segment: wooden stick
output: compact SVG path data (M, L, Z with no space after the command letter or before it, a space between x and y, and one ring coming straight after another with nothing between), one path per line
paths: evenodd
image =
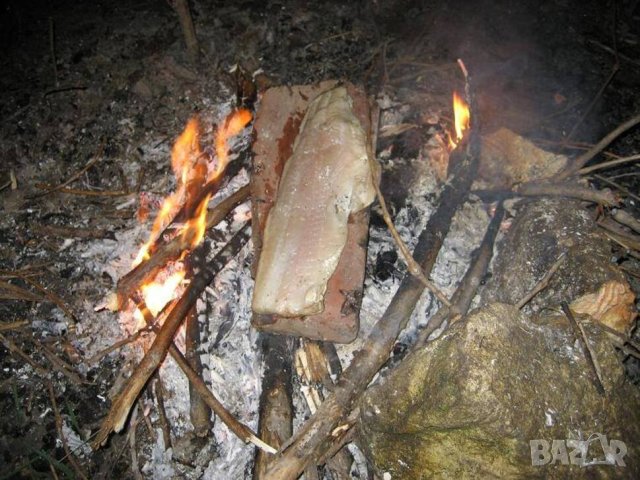
M461 319L467 312L487 271L492 258L495 243L505 211L500 202L497 208L480 245L473 254L473 261L452 297L453 308L444 307L439 310L429 321L426 327L420 331L414 349L424 346L428 341L430 336L446 321L453 323Z
M5 323L0 323L0 332L4 332L19 329L31 323L27 320L20 320L18 321L11 322Z
M0 289L6 290L4 292L0 292L0 299L9 300L23 300L35 302L47 302L48 300L43 296L34 293L28 290L13 284L0 280Z
M203 367L198 350L201 344L197 309L195 304L187 315L186 321L185 344L185 356L187 360L196 373L200 376L202 375ZM196 435L202 437L207 435L211 427L211 411L193 385L189 383L190 419ZM189 265L186 269L190 270Z
M575 122L570 132L565 138L565 142L570 141L573 137L573 136L580 126L588 116L597 102L611 82L619 70L620 66L617 54L616 52L615 60L610 73L605 80L598 91L580 117L577 122ZM564 149L564 144L561 148Z
M606 218L597 222L598 226L611 233L616 238L623 241L627 247L631 248L635 250L640 251L640 236L630 232L625 231L622 227L610 218Z
M41 292L49 301L53 303L61 309L69 319L71 322L73 328L77 322L77 318L68 305L56 294L52 291L46 288L39 283L27 276L19 276L22 280L31 285Z
M582 326L575 319L566 301L561 302L562 309L572 327L575 336L581 346L584 355L593 377L593 381L599 394L601 395L605 395L605 390L601 380L601 374L599 365L597 359L588 342L588 339Z
M105 443L111 431L120 431L123 427L132 405L149 378L162 362L171 344L176 331L188 312L196 302L206 287L223 267L239 252L248 239L247 223L220 251L208 265L206 258L207 242L203 244L193 252L194 271L195 275L186 289L182 297L177 302L166 318L162 327L152 345L123 389L114 401L109 413L105 419L93 444L96 448Z
M409 274L405 276L384 314L375 325L361 350L357 352L351 364L344 372L334 390L315 413L292 438L268 470L269 478L276 480L297 478L309 464L317 463L327 449L333 444L333 440L350 428L348 424L340 423L351 411L355 400L364 390L378 370L387 360L396 338L407 322L425 288L419 280ZM461 142L468 145L466 155L461 150L462 144L453 152L451 166L452 174L451 179L444 187L437 210L428 221L418 240L414 255L424 272L429 272L434 264L445 236L448 231L454 214L465 199L477 171L478 141L477 134L472 130L469 140Z
M115 240L114 233L108 230L91 227L68 227L53 225L32 225L31 230L35 233L47 236L56 236L68 238L78 238L97 239L110 238Z
M634 162L640 160L640 155L631 155L633 156L619 158L598 164L588 167L580 169L577 173L581 175L586 175L592 172L609 168L613 167L627 163Z
M65 181L57 186L53 186L44 184L36 184L36 187L43 189L46 191L30 198L37 198L59 190L63 189L78 179L92 167L96 162L102 158L106 140L102 139L97 151L93 158L79 171L74 174Z
M619 190L624 193L629 197L634 199L640 203L640 196L633 193L626 188L616 182L597 174L594 174L593 177Z
M258 434L265 442L279 449L292 435L294 414L292 396L292 338L286 336L260 332L258 341L264 366L264 371L262 381L262 388L259 405L259 419ZM256 451L253 475L253 480L269 480L266 471L276 457L260 449Z
M159 421L163 437L165 449L171 448L172 444L170 426L167 418L164 399L164 387L158 370L155 375L154 391L158 407L158 411Z
M640 123L640 115L637 115L622 124L607 135L591 149L577 158L562 172L560 172L556 178L556 181L561 181L579 172L586 164L603 150L614 140L623 133Z
M125 196L134 195L134 193L124 191L116 190L112 191L104 190L89 190L75 189L64 187L62 187L55 190L59 192L63 193L81 196L109 197L118 197ZM45 190L49 188L47 185L39 184L35 184L36 188L45 189ZM36 198L35 196L30 198Z
M528 196L563 196L600 204L610 207L617 205L620 202L612 192L604 190L596 190L578 185L563 183L559 184L555 183L524 183L515 188L514 191L517 195Z
M50 373L34 361L16 344L5 336L0 333L0 341L9 352L21 358L25 361L40 375L44 378L49 378Z
M535 297L538 293L547 288L549 284L551 279L556 272L566 256L566 252L562 252L551 267L544 276L534 287L528 294L517 303L516 308L521 309Z
M77 385L85 385L90 383L80 377L73 367L63 360L54 352L48 348L46 344L38 343L34 343L41 352L49 361L55 369L64 375Z
M66 456L78 477L84 480L87 480L86 472L81 467L78 463L72 451L70 449L66 437L63 432L63 422L55 397L53 385L51 381L47 381L48 387L49 395L53 410L55 419L56 429L63 446Z
M627 212L623 210L619 209L614 209L612 216L617 222L622 224L634 230L640 234L640 221Z
M629 241L623 238L621 238L617 235L611 232L606 231L604 234L614 242L621 246L625 249L627 254L635 258L640 259L640 250L634 248L633 246L629 245Z
M194 63L198 61L199 55L199 47L192 18L187 0L170 0L170 4L175 10L178 15L189 58L190 61Z
M116 342L110 346L97 353L85 362L90 365L98 363L103 357L116 350L121 348L126 345L134 342L143 335L151 331L151 327L146 327L137 331L133 334L121 340Z
M387 207L386 202L379 186L379 166L375 161L375 157L372 146L376 144L376 134L372 131L372 144L367 143L367 153L371 174L372 183L374 187L377 199L381 208L384 220L399 250L407 265L408 271L415 277L445 305L449 306L451 305L447 297L427 278L422 270L401 238L392 220ZM373 131L374 119L378 120L376 116L372 114L372 129Z
M165 266L168 262L177 259L188 248L183 243L182 236L180 234L172 240L159 246L150 259L141 263L119 280L115 295L110 300L110 309L115 310L120 309L136 290L144 283L155 276L159 270ZM207 214L207 229L215 226L227 216L235 206L244 201L250 195L250 188L247 184L221 202Z

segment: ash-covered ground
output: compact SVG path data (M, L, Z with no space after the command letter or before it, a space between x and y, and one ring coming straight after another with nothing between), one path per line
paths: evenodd
M202 57L198 65L188 62L177 17L168 3L144 1L127 2L11 1L1 11L0 94L0 203L0 329L0 478L49 478L55 470L59 478L77 477L60 440L51 396L55 397L64 435L88 478L249 478L254 448L244 445L218 420L208 441L190 438L187 382L171 359L161 367L173 445L166 450L152 394L143 392L134 420L136 431L112 436L107 446L93 453L84 443L95 434L115 395L141 356L140 344L127 345L92 363L92 356L132 333L126 318L104 309L96 311L131 264L151 225L136 218L142 203L155 207L175 187L170 165L170 147L190 117L200 115L210 147L216 126L238 103L238 70L264 75L269 85L302 84L337 78L364 85L383 110L381 128L411 123L410 130L378 140L378 159L383 168L382 187L403 240L411 247L438 201L439 187L427 162L433 139L451 127L451 91L460 86L455 59L462 56L470 69L478 95L479 117L486 130L505 125L549 148L573 154L640 110L637 33L640 20L632 2L533 2L420 2L404 0L309 3L271 0L264 2L191 2ZM236 418L256 429L262 367L250 319L252 247L250 242L216 278L198 307L205 340L201 348L205 380ZM405 270L378 211L373 207L359 341L337 348L344 366L386 307ZM431 278L449 295L463 274L489 220L488 206L473 197L457 216ZM231 145L239 171L213 202L250 180L250 130ZM397 344L400 353L438 307L426 293ZM219 225L213 252L240 226L247 205L237 208L234 219ZM638 192L637 167L608 171L627 190ZM614 147L619 156L638 152L640 135L637 131L620 139ZM296 393L297 426L310 414L300 394ZM366 478L365 461L356 455L353 478ZM625 206L637 216L638 204L629 196ZM622 263L624 255L614 250L613 256ZM607 84L615 64L617 51L618 69Z

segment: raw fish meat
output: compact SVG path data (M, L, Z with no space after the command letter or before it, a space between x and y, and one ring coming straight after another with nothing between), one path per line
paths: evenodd
M347 238L347 226L349 215L370 205L375 197L366 148L367 136L352 110L351 99L345 87L337 87L318 96L309 106L294 144L292 156L286 162L278 188L276 201L267 218L262 249L258 265L252 310L261 314L274 314L288 317L312 315L324 311L323 301L328 280L336 268Z

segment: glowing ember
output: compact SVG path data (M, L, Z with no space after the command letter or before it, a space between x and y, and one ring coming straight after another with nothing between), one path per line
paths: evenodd
M161 283L153 282L142 287L141 290L145 303L150 312L155 316L165 307L168 302L174 299L176 290L184 278L185 274L184 270L181 270L174 273Z
M470 123L470 111L467 104L458 93L454 91L453 96L454 124L456 138L455 140L449 137L449 145L451 149L455 148L463 137L466 130L469 129Z

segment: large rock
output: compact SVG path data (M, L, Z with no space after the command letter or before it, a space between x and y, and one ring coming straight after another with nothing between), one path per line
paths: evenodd
M508 305L495 303L487 306L454 325L441 337L409 356L386 378L370 389L362 401L359 429L360 441L381 479L471 478L640 478L640 396L637 388L628 383L608 337L598 324L586 321L584 327L601 369L605 396L598 394L585 358L566 319L558 314L535 323ZM606 460L599 434L605 435L604 445L612 447L626 466L619 465L610 453L609 458L615 465L562 465L571 461L571 440L582 440L587 451L573 461ZM554 465L532 465L532 459L540 463L550 460ZM623 456L624 445L629 451Z
M530 302L529 307L535 312L564 301L571 302L580 296L595 292L607 281L624 281L624 276L611 260L610 242L596 226L593 213L582 207L583 203L565 199L538 199L521 202L517 216L499 248L499 252L492 268L492 275L482 293L482 302L487 303L495 301L516 305L542 279L563 252L565 257L549 285Z

